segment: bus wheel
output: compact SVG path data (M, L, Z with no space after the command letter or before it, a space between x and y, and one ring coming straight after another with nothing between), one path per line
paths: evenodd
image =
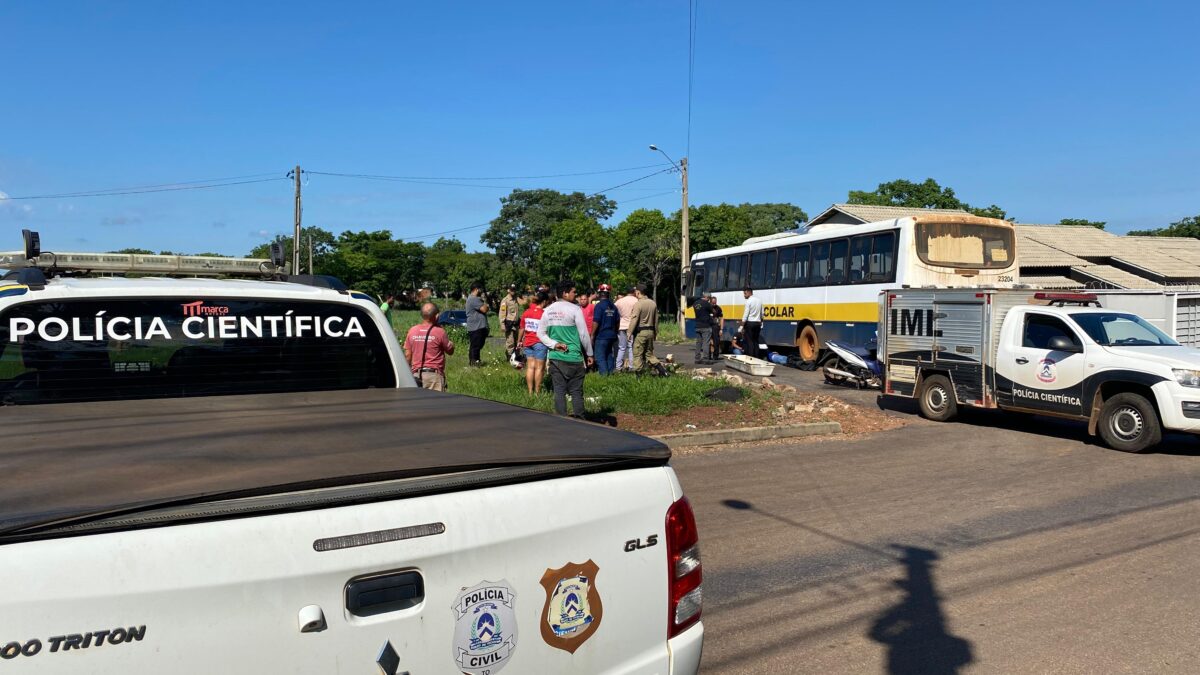
M812 325L805 325L802 329L799 336L796 341L800 357L805 361L816 361L819 351L819 345L817 331Z
M923 379L919 397L919 407L922 416L933 421L944 422L949 421L957 416L957 404L950 381L944 375L932 375Z
M1110 398L1105 402L1100 414L1098 431L1105 442L1111 447L1119 451L1138 453L1147 451L1161 441L1161 428L1156 411L1147 399L1135 393L1121 393Z

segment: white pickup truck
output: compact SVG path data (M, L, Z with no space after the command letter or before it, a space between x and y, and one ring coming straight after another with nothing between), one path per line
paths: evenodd
M993 408L1087 420L1090 434L1098 433L1111 448L1140 453L1160 443L1163 429L1200 434L1200 350L1182 346L1141 317L1128 312L1102 308L1096 294L1016 290L904 289L883 292L880 297L879 359L885 367L884 395L917 398L923 416L943 422L955 417L960 406Z
M6 437L0 453L0 673L336 673L431 674L696 673L702 649L700 558L695 520L662 444L643 436L467 397L416 389L390 326L371 298L360 293L278 281L45 277L34 268L0 280L0 423Z

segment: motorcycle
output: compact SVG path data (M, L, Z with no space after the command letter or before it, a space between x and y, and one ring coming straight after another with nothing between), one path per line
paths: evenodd
M830 341L825 341L825 346L833 353L833 357L827 360L822 369L826 382L830 384L853 383L856 388L882 388L882 364L878 361L876 351L876 341L872 340L867 346L863 347Z

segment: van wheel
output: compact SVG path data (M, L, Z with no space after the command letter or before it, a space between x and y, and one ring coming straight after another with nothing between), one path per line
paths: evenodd
M1103 440L1114 449L1126 452L1139 453L1147 451L1161 442L1162 435L1161 426L1155 409L1145 397L1132 393L1120 393L1106 400L1100 414L1098 429Z
M919 399L919 407L922 416L933 421L943 422L950 421L958 415L957 404L950 381L947 377L940 375L933 375L923 379Z
M819 352L819 343L816 329L811 325L805 325L802 329L799 336L796 341L800 357L805 361L815 361Z

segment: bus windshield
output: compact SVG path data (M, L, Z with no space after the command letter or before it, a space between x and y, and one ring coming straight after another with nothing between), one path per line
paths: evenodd
M917 252L922 261L931 265L951 267L982 269L1002 269L1013 265L1014 235L1012 228L1002 226L966 223L927 223L918 221L915 232Z

